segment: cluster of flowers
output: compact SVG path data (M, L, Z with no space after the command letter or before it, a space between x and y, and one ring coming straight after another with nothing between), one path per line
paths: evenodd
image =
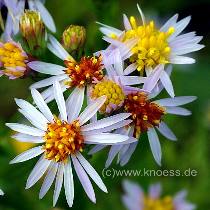
M141 19L139 25L133 15L129 18L123 14L124 29L120 30L100 23L100 30L104 35L103 39L110 44L107 48L88 56L82 54L86 35L84 27L71 25L64 31L61 43L55 39L52 33L56 31L55 25L51 16L44 6L44 1L38 0L19 1L15 0L1 0L0 7L7 10L7 18L0 46L0 74L7 76L11 79L24 78L28 76L34 77L38 74L51 75L49 77L34 83L30 88L33 100L33 104L21 99L15 99L19 111L29 122L29 126L17 123L7 123L6 125L17 133L12 137L18 141L35 143L39 145L23 153L14 158L11 163L23 162L38 156L41 156L28 178L26 188L32 187L40 178L46 174L39 196L42 199L55 181L55 187L52 205L56 205L63 184L68 205L72 207L74 198L74 182L72 170L73 167L87 195L91 201L96 202L95 194L89 176L102 191L107 192L106 187L98 174L83 155L89 148L88 144L95 146L87 153L92 155L106 147L111 146L106 163L107 168L117 156L117 163L123 166L129 161L143 133L147 134L152 153L157 164L161 166L161 147L157 132L158 131L169 140L175 141L176 137L164 121L166 114L186 116L192 113L182 106L195 100L196 96L175 96L174 89L170 78L172 70L172 64L191 64L195 62L193 58L182 56L205 47L199 43L203 37L196 36L195 32L182 33L190 21L190 16L178 21L178 15L174 15L161 28L157 28L154 21L147 22L143 13L137 4ZM168 198L153 204L153 207L141 207L140 209L154 209L167 204L169 209L181 209L173 207L177 205L182 207L186 204L182 193L173 200ZM63 66L45 62L39 60L46 47L56 56L63 61ZM135 187L139 194L131 192L128 186L128 195L124 200L129 209L138 209L129 206L129 196L136 196L140 199L141 190ZM150 197L158 198L159 192L152 191L144 203L150 203ZM57 104L58 112L49 108L48 103L55 100ZM165 89L170 97L162 99L156 97ZM184 203L179 205L180 199ZM68 99L64 98L64 92ZM190 207L185 209L194 209Z

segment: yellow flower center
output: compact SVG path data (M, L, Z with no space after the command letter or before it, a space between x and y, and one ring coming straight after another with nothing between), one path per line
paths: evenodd
M24 75L24 71L26 67L26 64L27 56L23 50L16 44L9 42L6 43L1 45L0 48L0 60L2 63L2 67L4 68L4 72L9 75L12 75L16 77L20 77ZM19 66L19 70L18 68Z
M53 123L49 123L48 126L47 130L44 137L45 141L45 145L43 147L45 151L45 158L49 160L53 160L57 162L65 162L69 156L69 155L74 154L78 151L82 152L84 147L84 138L81 132L79 121L75 121L70 124L68 122L64 122L59 119L56 116L55 119Z
M116 109L122 105L124 101L125 97L125 95L122 89L119 85L114 82L110 80L103 80L95 85L91 94L92 99L93 98L97 98L101 96L105 95L107 98L104 104L101 108L100 111L103 113L108 112L108 113Z
M161 199L154 199L147 197L144 198L144 206L143 210L173 210L175 209L174 206L172 198L169 196L167 196Z
M125 32L124 40L122 41L126 41L132 38L138 38L138 42L132 49L133 54L130 59L131 62L136 62L138 66L137 69L139 71L143 71L146 67L150 67L154 68L156 65L161 64L169 63L169 60L171 49L167 40L170 36L170 35L174 33L174 28L170 27L167 32L162 32L157 29L156 28L154 22L152 21L148 24L138 26L134 17L132 16L130 17L130 21L132 28L132 29Z

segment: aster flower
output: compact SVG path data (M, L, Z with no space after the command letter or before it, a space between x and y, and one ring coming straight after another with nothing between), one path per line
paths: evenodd
M148 75L153 72L155 67L160 64L191 64L196 61L192 58L184 56L184 55L201 49L205 46L198 43L202 40L202 36L196 36L195 32L181 34L190 22L191 18L190 16L178 21L178 13L171 18L159 29L156 26L154 21L146 22L144 15L139 6L137 5L142 21L142 25L138 25L135 17L131 16L129 20L126 15L123 16L124 26L124 30L120 30L103 24L100 29L105 36L104 40L111 44L106 51L108 53L117 47L123 53L126 46L125 42L132 39L136 39L138 40L135 45L126 50L130 52L129 62L137 64L137 69L141 75ZM174 90L170 78L164 70L160 76L160 80L163 85L166 89L170 96L174 97Z
M162 192L161 186L159 183L151 185L149 188L149 191L146 195L143 190L140 186L135 183L134 183L127 180L123 182L123 186L125 193L122 197L122 200L124 204L128 210L151 210L149 209L156 210L162 209L167 210L193 210L197 207L193 204L189 203L186 199L187 194L186 190L183 190L179 192L174 196L168 195L161 197L161 190Z
M24 76L26 72L27 68L28 57L26 53L22 48L20 44L21 43L17 43L11 40L5 43L0 42L0 68L3 70L0 70L0 76L5 75L9 77L11 79L16 79Z
M156 162L161 166L161 159L162 155L160 142L156 130L157 130L165 137L170 140L175 141L176 137L174 134L164 121L164 116L168 114L187 116L192 113L188 110L179 106L187 104L195 100L197 98L194 96L185 96L155 100L153 100L152 95L149 94L154 87L155 82L160 74L157 74L156 77L149 77L149 79L145 81L143 88L144 91L140 90L129 93L126 97L123 104L123 108L126 112L130 112L132 114L131 117L133 121L129 126L131 126L130 130L127 131L129 136L139 139L141 134L146 132L147 134L152 153ZM114 158L118 155L118 162L122 166L126 164L135 150L137 142L131 144L125 145L118 147L112 146L107 159L106 166L107 167L111 164ZM90 155L104 148L97 145L96 149L95 146L89 153ZM161 72L159 68L155 73ZM128 128L124 128L125 131Z
M63 183L64 182L65 193L68 204L71 208L73 204L74 194L74 184L72 170L73 166L86 193L92 202L96 202L95 195L91 182L88 177L88 174L102 191L107 192L107 190L101 179L95 170L83 156L82 153L87 144L102 144L107 145L127 143L135 141L135 139L129 139L128 136L111 133L113 129L120 127L131 122L128 120L124 120L131 115L126 113L115 115L111 117L102 119L96 123L87 123L90 119L100 108L104 103L107 97L103 96L99 98L86 107L84 111L80 113L83 103L84 95L80 95L81 89L75 88L65 103L61 88L58 82L56 80L53 84L55 97L60 114L58 117L52 114L41 95L37 90L33 89L31 90L33 99L40 111L24 100L16 99L16 102L19 107L19 112L25 116L33 126L31 126L15 123L7 123L6 125L18 133L12 137L18 140L42 144L19 155L10 162L13 163L23 162L38 156L41 155L41 157L32 171L27 181L26 188L27 189L33 186L46 172L46 176L40 191L39 197L43 198L55 180L55 189L53 199L53 205L55 205L58 199Z
M4 194L4 193L0 188L0 196L3 196Z
M3 36L4 40L6 41L11 37L19 32L19 21L21 16L24 11L26 2L26 0L16 1L18 0L4 0L4 3L8 10L7 20L6 21L5 28ZM28 0L29 9L32 10L34 10L40 12L41 17L44 23L50 31L54 32L52 33L56 32L56 28L52 17L48 11L44 6L44 1L40 0Z

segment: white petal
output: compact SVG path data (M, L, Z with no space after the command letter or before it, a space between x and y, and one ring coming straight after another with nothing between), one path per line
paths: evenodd
M44 87L46 87L52 85L55 80L60 81L68 78L69 77L65 74L61 74L61 75L52 76L52 77L45 79L42 80L38 82L36 82L30 86L30 89L34 88L37 89Z
M37 137L25 134L18 133L12 136L12 138L13 138L19 141L19 142L23 142L36 143L43 143L44 141L43 137Z
M49 167L48 173L47 174L42 185L41 190L40 188L39 198L42 199L46 194L49 190L53 183L55 179L58 167L58 163L55 162L55 163L52 162Z
M123 145L115 145L111 146L111 148L109 152L108 157L105 164L105 167L108 168L111 164L118 153L121 149Z
M42 19L44 23L48 28L48 29L54 33L56 32L56 29L55 24L52 17L48 11L40 1L35 0L34 2L37 8L40 13Z
M62 75L66 73L62 70L64 70L67 68L59 65L38 61L33 61L27 64L27 65L32 69L36 71L44 74L55 75Z
M144 14L141 9L139 5L140 4L137 4L137 8L140 14L142 21L143 25L147 24L146 23L146 20Z
M182 55L193 52L201 50L203 47L204 49L204 45L198 44L191 44L184 46L184 45L181 47L176 48L172 49L173 54L176 55Z
M124 71L124 75L128 75L135 71L137 68L137 64L135 63L130 64L127 68L126 66L126 69Z
M153 69L152 73L148 76L143 86L143 89L146 91L151 92L156 85L159 80L162 73L163 70L164 72L164 65L160 64L162 65L158 65L155 69Z
M10 160L10 164L12 164L26 161L38 156L44 152L43 148L42 146L38 146L38 147L33 148L26 151L17 156L11 161Z
M63 92L59 83L60 82L55 81L53 84L54 94L55 99L60 113L61 117L62 120L67 121L67 115L65 101L63 96Z
M50 122L52 122L54 118L52 113L51 112L49 108L45 102L43 98L39 92L35 89L31 89L31 93L34 101L39 109L42 113L49 121Z
M87 195L90 199L91 201L95 203L96 201L95 194L91 183L86 173L75 156L72 156L72 160L74 165L75 170L80 181Z
M25 125L16 123L6 123L6 127L7 126L13 130L21 133L30 135L35 136L44 136L45 132L39 129Z
M123 85L136 85L144 83L146 80L146 78L145 77L135 76L120 76L120 80Z
M103 128L110 126L124 120L125 119L127 118L132 114L128 113L120 113L122 114L117 114L113 116L102 119L90 124L82 126L82 131L87 131Z
M69 54L57 40L51 35L49 35L49 37L50 43L47 45L49 50L53 53L58 57L63 60L68 60L66 59L70 58L74 60Z
M55 188L53 198L53 206L55 207L56 204L60 194L63 183L64 171L64 165L62 162L60 165L59 163L58 170L56 178Z
M42 156L33 169L28 178L27 181L26 185L26 189L28 189L34 185L44 174L47 170L51 162L51 161L45 159L44 156Z
M123 75L123 63L121 55L119 49L115 49L117 50L114 50L112 54L110 56L112 57L115 71L117 72L117 75Z
M98 152L99 151L100 151L106 147L106 145L95 145L88 153L88 155L92 155Z
M191 102L192 102L198 98L195 96L179 96L181 97L177 97L171 98L161 99L156 101L154 101L162 106L178 106L190 103Z
M187 116L192 114L191 111L188 110L184 108L180 107L166 107L166 112L170 114L180 115L183 116Z
M98 98L92 103L80 114L79 119L81 125L83 125L85 123L97 113L97 112L105 102L106 100L106 96L102 96Z
M109 34L104 34L106 35L110 35L110 33L114 33L115 34L118 36L122 33L122 31L110 26L104 24L99 22L95 22L98 24L103 26L103 28L105 28L109 29L110 32Z
M164 71L163 70L160 78L160 79L163 85L170 96L173 97L175 96L174 91L174 89L170 78L166 72Z
M178 14L176 14L170 18L160 29L160 31L166 32L166 30L167 32L169 28L174 26L174 25L176 22L178 18Z
M161 155L162 157L161 146L159 140L159 139L156 132L154 128L150 128L147 132L148 137L150 145L152 152L153 155L155 160L158 164L159 165L161 166Z
M84 96L85 88L80 88L76 87L72 92L70 96L68 98L66 102L66 106L68 118L68 122L71 122L77 118L81 110L83 104L84 98Z
M4 194L4 193L0 188L0 196L3 196Z
M159 126L156 127L162 135L169 139L173 141L176 141L177 139L175 135L167 125L163 122L162 121L159 125Z
M100 133L102 134L97 134L87 135L83 138L85 138L85 143L88 144L103 144L110 145L118 143L122 143L129 139L129 137L125 135L116 134L110 133ZM132 141L134 141L133 138Z
M124 26L126 30L131 30L132 28L129 21L128 17L124 14L123 13L123 18Z
M64 174L64 184L66 199L69 206L70 207L72 207L74 198L74 186L73 175L72 171L71 160L69 159L67 164L65 165Z
M46 128L48 122L49 124L49 121L44 117L42 113L38 111L35 107L26 101L21 99L15 99L16 104L26 113L27 113L29 117L30 117L32 121L37 122L35 121L39 121L39 122L43 128L44 131Z
M179 56L173 56L170 58L170 62L173 64L191 64L195 63L195 59L189 57Z
M80 163L87 173L93 180L98 186L102 191L107 192L107 189L102 180L98 174L95 170L85 158L79 153L78 152L77 157Z

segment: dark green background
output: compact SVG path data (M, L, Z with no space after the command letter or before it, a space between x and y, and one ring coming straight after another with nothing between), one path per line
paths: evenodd
M188 117L169 116L166 120L178 137L178 142L171 142L160 136L163 153L163 166L160 168L154 163L148 143L144 136L140 141L138 147L125 169L168 169L185 171L190 168L197 170L198 174L196 177L189 177L185 176L175 177L130 177L130 179L137 182L147 189L148 185L158 181L162 183L164 188L164 194L174 194L178 191L184 188L189 191L189 200L196 204L199 210L209 209L210 203L209 197L210 181L210 171L209 166L210 154L210 89L209 85L210 73L209 43L210 21L209 15L210 7L210 1L206 0L195 1L189 0L158 0L142 0L140 3L143 10L148 18L155 18L161 25L168 18L176 13L180 13L180 18L192 14L192 21L186 31L197 31L197 35L203 35L206 48L199 52L194 53L193 57L197 59L197 63L193 65L184 66L175 66L172 77L176 95L197 95L199 99L186 107L193 111L193 115ZM22 164L8 165L9 160L15 156L16 152L11 142L14 141L9 138L10 132L5 126L5 122L16 121L20 120L20 115L15 114L17 108L14 102L14 97L27 99L30 94L27 86L33 82L29 79L23 80L9 80L5 77L0 78L0 176L0 186L6 193L5 197L0 198L0 210L50 210L52 207L52 189L42 201L38 200L38 193L41 185L41 181L31 189L26 191L24 188L26 180L36 160L29 161ZM77 24L84 25L87 29L87 36L86 53L90 54L98 50L106 47L106 43L101 39L102 35L98 30L98 26L94 21L99 21L117 27L122 27L122 12L131 15L138 15L136 7L137 1L131 0L109 0L105 1L99 0L95 1L91 0L47 0L46 5L54 18L57 28L56 38L60 38L63 30L70 24ZM94 205L89 201L75 175L75 199L73 209L80 209L90 210L125 209L121 201L122 192L121 181L126 177L120 177L113 179L109 178L103 179L108 188L109 194L102 193L94 184L98 204ZM101 174L106 157L108 151L104 151L91 158L91 163L97 170ZM63 210L68 209L65 199L63 190L57 206ZM48 55L46 59L53 63L57 62L54 56ZM119 167L111 165L116 169Z

